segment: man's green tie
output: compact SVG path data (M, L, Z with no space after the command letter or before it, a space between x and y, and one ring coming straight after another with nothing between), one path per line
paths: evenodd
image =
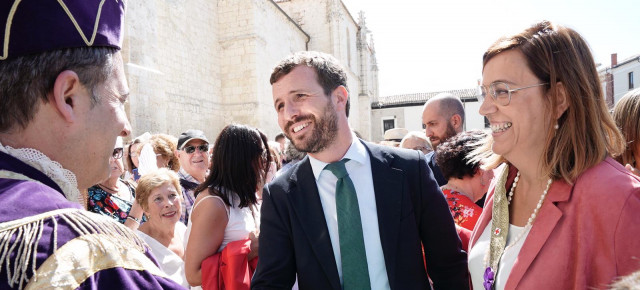
M336 185L336 205L339 237L342 266L343 290L362 289L371 289L367 260L363 235L361 219L355 187L346 170L345 163L350 160L346 158L334 163L328 164L325 168L333 173L338 179Z

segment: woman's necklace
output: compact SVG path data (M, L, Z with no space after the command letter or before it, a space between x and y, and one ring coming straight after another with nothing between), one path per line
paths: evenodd
M127 187L127 193L129 193L130 194L126 197L125 198L124 193L121 192L122 187L118 187L118 183L122 182L119 179L116 183L116 187L110 187L105 185L101 183L97 184L104 190L105 190L113 195L115 195L124 200L131 201L132 197Z
M486 268L484 275L484 286L485 290L493 289L498 268L499 261L503 253L518 243L531 228L544 201L553 181L551 178L548 179L546 187L541 196L523 231L515 238L514 242L506 246L506 240L508 232L508 215L509 217L508 207L513 197L520 175L519 171L515 178L507 199L507 203L505 206L503 197L494 196L494 214L499 212L500 219L507 222L499 226L493 225L494 229L493 232L494 236L490 237L490 244L485 255L484 260ZM506 175L498 181L503 183L499 184L504 190L504 184L506 181ZM508 174L508 167L503 172L504 175ZM495 248L495 253L490 249ZM507 230L500 230L504 228ZM499 206L497 203L501 203Z
M116 183L116 187L110 187L105 185L101 183L97 184L103 189L105 189L111 193L117 194L119 191L117 185L117 181Z

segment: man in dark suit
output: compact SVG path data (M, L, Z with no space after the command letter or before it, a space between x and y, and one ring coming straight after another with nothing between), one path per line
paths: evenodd
M447 180L443 176L436 162L437 146L449 138L463 131L463 127L465 116L464 108L460 99L449 93L441 93L428 100L423 107L422 122L422 126L427 137L430 141L434 151L427 154L426 157L428 164L439 186L447 184Z
M421 154L417 152L380 146L358 140L348 125L349 102L345 72L333 57L319 52L301 52L284 59L275 69L271 76L274 102L280 127L298 150L309 153L304 159L264 188L261 221L259 261L252 283L252 289L291 289L297 277L299 289L426 289L430 288L427 273L437 289L468 289L466 253L462 249L447 204ZM427 272L424 264L422 246L426 255Z

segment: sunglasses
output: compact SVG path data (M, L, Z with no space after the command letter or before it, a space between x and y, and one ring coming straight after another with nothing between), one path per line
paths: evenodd
M123 154L123 148L121 147L117 148L116 148L113 150L111 158L115 159L119 159L122 158Z
M191 146L193 145L186 146L181 150L185 151L187 154L191 154L195 152L196 148L201 152L203 152L208 153L209 145L207 144L202 144L198 146Z

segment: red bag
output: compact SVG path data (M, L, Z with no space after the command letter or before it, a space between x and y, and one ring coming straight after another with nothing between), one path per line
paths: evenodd
M256 258L248 262L248 255L250 251L251 240L247 239L231 242L225 247L221 253L217 253L205 259L201 264L202 282L202 288L206 290L249 290L251 279L256 268L258 259Z

